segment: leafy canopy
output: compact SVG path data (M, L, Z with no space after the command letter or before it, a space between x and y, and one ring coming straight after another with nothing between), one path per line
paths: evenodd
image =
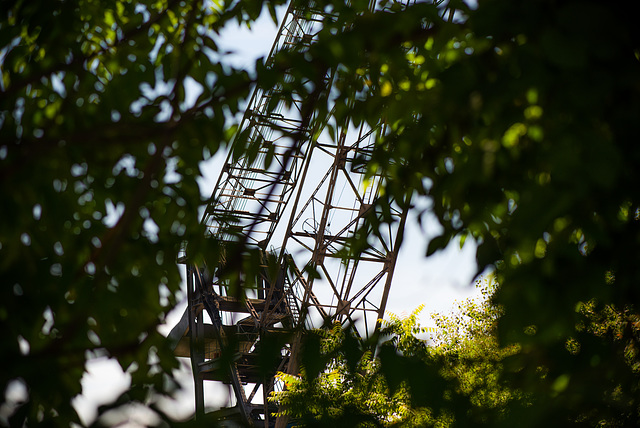
M369 164L372 173L383 171L390 177L385 194L398 198L414 192L427 196L444 232L428 244L427 255L439 250L453 241L474 239L479 245L476 255L480 273L487 267L495 268L500 287L493 300L505 311L497 326L500 345L518 343L522 350L504 363L512 385L535 397L533 406L513 406L511 424L538 426L558 420L588 424L627 424L637 420L640 373L628 360L629 344L639 341L632 314L637 314L639 269L637 256L640 239L639 149L634 142L638 133L640 106L640 31L631 16L594 1L525 1L481 0L474 9L456 1L457 12L450 17L433 5L418 3L398 13L362 15L347 32L337 35L341 65L341 93L346 112L359 121L385 120L390 129ZM591 301L597 314L609 307L624 314L620 340L586 333L581 326L585 318L580 308ZM579 353L567 349L567 340L580 343Z
M489 278L480 281L484 296L480 301L472 299L459 303L455 311L448 315L431 314L437 328L421 328L418 318L422 306L404 318L390 313L382 328L377 342L368 343L353 336L353 332L337 323L330 329L311 333L320 336L320 359L324 364L317 375L303 367L299 375L279 373L278 377L286 386L285 391L273 393L271 400L279 404L282 414L290 416L295 423L304 426L363 426L444 427L483 423L489 424L503 421L511 403L523 400L523 395L508 385L502 376L504 358L517 354L519 348L514 345L504 348L498 345L496 329L499 312L489 301L495 287ZM430 339L423 338L429 333Z
M459 0L447 2L456 12L443 14L443 5L417 2L404 9L388 1L386 11L366 12L368 2L317 2L335 13L306 55L283 52L269 70L258 62L256 76L222 65L215 34L229 22L251 23L266 5L272 11L276 2L96 1L12 1L0 3L0 183L2 195L0 230L0 331L0 352L6 368L0 372L0 386L16 379L28 387L28 402L12 414L18 424L23 419L67 425L78 418L69 402L78 392L86 358L101 355L115 357L133 376L128 399L146 402L150 389L169 392L171 383L162 381L176 363L156 327L174 302L180 280L175 262L182 241L188 240L193 261L217 255L216 242L206 242L196 214L202 202L196 183L199 163L230 141L234 118L255 80L268 87L288 73L290 85L302 94L330 68L338 73L334 89L313 108L356 123L387 123L387 131L367 164L371 173L385 172L389 178L381 204L383 213L386 197L402 200L415 193L428 198L444 232L428 244L428 255L459 239L476 239L479 270L492 265L501 285L493 300L505 311L498 323L499 344L519 343L519 352L503 361L510 385L533 397L531 406L510 405L511 422L536 426L560 420L590 424L630 424L638 419L639 373L633 357L638 341L637 318L640 228L638 121L640 114L640 34L630 2L617 3L615 9L599 1L540 1L480 0L474 9ZM412 387L412 399L442 400L439 364L421 372L422 393ZM413 379L410 369L386 376L391 388ZM186 99L187 81L202 90L194 104ZM605 322L605 330L585 326L585 318ZM466 401L451 410L458 416L468 414ZM394 359L392 350L381 353L381 364Z
M217 33L230 22L251 23L263 9L262 1L223 2L193 1L7 1L0 4L0 186L2 197L0 229L0 331L0 354L5 368L0 371L0 389L15 380L28 388L27 402L14 412L11 424L21 425L21 419L65 426L78 421L70 400L82 391L80 382L87 359L102 356L115 358L132 377L132 387L123 401L148 403L149 391L171 392L176 386L168 377L177 364L163 336L155 329L175 303L181 280L176 262L182 240L191 241L196 255L204 232L198 221L198 209L203 203L196 181L200 163L228 143L234 131L234 121L255 79L246 72L222 64L222 54L216 45ZM271 10L280 3L270 2Z

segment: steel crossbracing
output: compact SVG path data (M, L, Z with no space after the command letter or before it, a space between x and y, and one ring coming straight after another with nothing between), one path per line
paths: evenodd
M275 426L275 409L266 399L277 386L273 376L279 371L297 374L299 333L332 321L351 322L363 338L371 334L384 314L407 212L407 203L376 204L384 183L384 175L366 173L364 166L380 136L386 132L384 124L372 128L344 123L331 123L332 132L322 131L327 122L313 116L315 100L330 93L333 75L328 69L311 97L284 91L282 83L270 88L256 88L246 111L203 218L209 236L222 243L237 244L261 250L263 258L253 295L244 297L230 292L228 283L220 273L225 261L213 260L202 266L187 265L188 309L169 337L176 343L176 355L191 358L195 385L196 417L203 417L205 409L204 382L211 380L230 384L234 392L235 406L215 412L215 418L236 420L244 425ZM331 17L330 13L314 9L314 4L292 2L288 9L267 62L269 67L276 52L292 48L301 53L314 42L324 20ZM268 374L258 368L260 341L262 335L295 332L293 339L283 345L280 359ZM349 244L358 233L365 234L362 251L353 251ZM367 219L383 217L384 228L373 228ZM277 261L278 273L274 276L267 263L268 256ZM234 361L225 358L225 349L234 351ZM293 78L285 72L284 83Z
M289 83L292 78L285 70L283 81L272 88L256 88L241 123L234 145L254 147L238 158L234 158L235 150L231 150L217 183L203 220L212 236L224 240L233 240L236 235L242 236L248 245L257 245L264 249L271 238L296 185L301 179L302 165L311 147L311 137L316 129L311 128L313 104L301 94L283 92L284 84ZM323 20L330 14L314 10L309 4L296 6L292 3L288 10L266 65L271 66L274 55L281 50L294 48L301 54L314 41ZM331 76L327 72L322 90L329 87Z

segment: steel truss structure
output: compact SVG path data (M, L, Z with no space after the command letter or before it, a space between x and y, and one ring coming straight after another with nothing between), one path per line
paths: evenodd
M272 414L277 411L266 399L277 386L273 376L278 371L297 373L299 332L335 321L352 323L363 338L371 334L384 314L406 216L406 204L393 204L385 207L385 230L372 230L366 218L381 217L375 205L385 178L379 175L366 176L363 164L371 153L378 135L385 132L384 123L374 129L333 122L334 133L322 132L326 122L313 116L315 100L283 89L292 77L285 73L284 82L271 88L256 88L243 118L234 144L251 146L253 150L231 150L204 214L203 221L211 238L260 250L263 256L261 274L252 280L256 286L251 293L240 296L230 291L228 281L220 274L224 262L216 259L202 266L187 265L188 306L182 319L169 335L176 345L176 355L191 358L195 385L196 417L203 417L205 410L204 385L205 381L221 381L230 385L234 392L235 406L217 411L215 418L235 420L246 426L284 426L282 421L277 424ZM268 60L267 67L277 52L293 47L301 53L315 41L325 19L330 19L332 14L314 8L313 3L291 2ZM261 339L265 334L287 333L294 338L283 345L280 357L270 373L259 370L258 360ZM367 233L366 246L356 253L347 246L357 233ZM324 76L324 86L315 91L330 92L333 76L329 69ZM223 357L225 347L232 347L237 357L230 362ZM277 275L267 264L268 257L277 261Z

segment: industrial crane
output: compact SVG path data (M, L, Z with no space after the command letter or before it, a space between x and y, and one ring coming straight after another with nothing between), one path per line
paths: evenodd
M247 107L233 145L253 146L253 150L235 150L232 146L203 217L208 236L220 243L222 248L251 248L259 253L260 272L256 278L245 278L252 288L232 286L224 271L244 256L229 250L200 265L186 264L188 305L182 319L170 334L177 356L191 358L195 386L196 418L203 417L205 410L204 382L221 381L232 386L235 406L214 412L217 420L235 420L246 426L279 426L272 415L278 410L266 401L268 396L278 386L273 377L277 371L298 373L300 337L303 332L330 322L347 322L354 326L361 337L369 337L384 314L407 212L407 204L396 201L387 207L384 229L369 234L364 248L354 251L348 247L354 236L364 231L371 216L379 216L375 206L386 177L368 173L363 165L379 137L386 132L384 122L374 127L349 123L330 123L330 119L315 117L314 99L283 88L291 77L285 72L283 81L273 87L256 87ZM313 2L292 1L288 8L265 66L270 67L277 52L292 48L301 54L315 42L325 20L332 18L331 12L315 7ZM259 365L261 339L280 333L285 337L274 367L267 373ZM327 96L333 84L334 70L325 70L322 85L316 85L315 96Z

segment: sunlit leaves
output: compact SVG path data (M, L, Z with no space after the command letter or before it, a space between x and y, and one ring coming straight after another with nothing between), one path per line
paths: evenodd
M87 349L117 356L125 367L138 366L133 382L159 384L159 375L148 376L148 355L164 355L162 340L152 331L174 298L179 278L174 260L181 243L188 238L195 261L222 250L202 240L197 214L202 202L197 186L198 162L232 140L235 120L255 78L272 88L289 72L284 91L310 93L308 82L331 69L337 70L331 97L320 98L314 108L323 121L330 110L336 122L387 124L367 162L370 174L384 173L388 177L378 212L385 213L390 199L407 200L414 192L429 199L443 232L428 245L429 255L463 236L478 241L478 268L494 265L502 285L495 298L505 308L499 331L500 340L522 343L522 352L508 360L513 380L536 396L536 406L511 409L513 419L536 426L561 420L629 422L628 415L637 415L638 380L636 350L635 309L626 305L637 301L639 216L637 127L640 115L637 24L632 13L618 13L601 2L523 2L485 0L473 10L460 1L454 14L441 5L418 2L404 9L400 3L385 2L377 13L367 12L369 2L321 2L321 6L334 12L318 35L318 42L303 52L283 52L269 70L258 62L255 75L221 65L215 38L228 21L249 24L263 9L262 1L191 3L168 1L12 2L0 5L0 173L3 201L0 228L0 266L4 285L0 297L0 322L9 338L0 347L11 369L3 372L2 384L19 375L30 389L29 416L37 419L39 404L57 411L60 425L76 419L66 399L77 391ZM576 304L595 300L591 327L580 327ZM386 372L399 385L410 373L399 369ZM187 102L190 86L202 92ZM326 383L336 386L338 377L331 371ZM45 334L42 314L51 313ZM433 369L423 370L424 379L432 379ZM623 317L606 315L611 306ZM235 157L247 154L241 145ZM461 388L474 383L461 379Z
M386 121L389 131L370 160L371 171L383 168L390 178L384 196L396 197L414 189L433 198L433 210L445 230L428 245L428 255L446 246L452 238L468 233L480 243L477 259L481 270L489 264L497 267L503 286L495 299L506 306L500 338L528 343L522 362L520 381L537 391L553 392L560 403L534 416L551 420L564 410L579 411L581 400L572 393L579 388L581 376L570 375L574 365L588 360L586 347L574 355L567 353L564 344L575 328L574 304L581 299L594 297L619 304L637 300L637 263L632 259L638 244L638 195L635 188L638 152L631 142L637 132L638 92L637 34L631 19L616 19L597 2L556 4L549 2L517 4L495 0L481 3L476 11L463 11L469 18L464 22L449 21L418 5L411 12L427 18L419 28L399 11L394 17L398 24L385 25L396 44L391 44L369 31L368 21L354 22L353 31L368 35L367 44L347 32L341 36L343 51L354 45L353 51L340 54L343 68L338 87L344 97L357 100L350 112L359 121ZM610 379L618 379L629 392L637 389L637 377L625 375L629 368L612 363ZM549 380L536 385L535 360L557 358L557 366L548 370ZM349 93L361 76L371 83L371 92ZM607 285L604 272L616 272L616 288ZM381 29L387 15L369 18ZM525 327L537 325L537 335L524 334ZM587 31L593 21L606 32ZM625 285L618 283L624 265ZM596 412L608 410L598 403Z
M449 315L436 314L432 316L437 328L422 328L417 320L422 307L403 317L387 313L388 320L384 321L375 355L366 346L337 325L328 330L313 333L315 337L322 337L319 356L317 345L308 357L321 364L322 370L314 376L304 370L297 376L280 374L278 378L286 383L286 390L272 395L271 400L281 405L281 413L306 426L321 424L340 424L347 420L359 422L363 426L436 426L445 427L468 423L492 425L503 421L509 403L521 401L522 395L515 389L511 389L501 378L503 359L518 353L518 346L500 348L494 334L499 311L487 301L496 285L488 277L483 284L484 299L463 302Z

